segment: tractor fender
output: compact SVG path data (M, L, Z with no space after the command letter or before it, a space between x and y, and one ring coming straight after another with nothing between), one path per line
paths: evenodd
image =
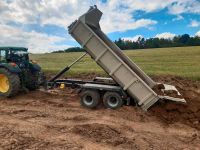
M34 63L30 63L30 68L32 72L40 72L41 70L41 68L38 64Z
M4 64L0 64L0 68L4 68L13 73L18 73L16 74L21 73L21 69L16 65L16 66L11 65L11 64L6 63Z

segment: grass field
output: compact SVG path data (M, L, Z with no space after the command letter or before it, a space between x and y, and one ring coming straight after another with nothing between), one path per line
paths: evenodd
M154 49L138 50L124 51L126 55L127 55L149 75L174 75L178 76L192 78L190 79L200 80L200 47L182 47L178 48L170 48ZM36 60L42 67L45 72L52 73L56 73L79 57L83 53L64 53L42 54L37 54L31 55L31 59ZM75 75L88 73L95 72L99 74L105 74L103 70L88 56L79 63L73 67L69 73L69 75Z

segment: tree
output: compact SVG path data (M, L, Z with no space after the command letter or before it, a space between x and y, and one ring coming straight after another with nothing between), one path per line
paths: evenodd
M183 35L176 36L172 39L167 39L161 38L163 39L155 38L151 38L147 39L139 37L137 41L125 40L124 40L120 38L118 40L114 41L115 43L120 49L125 50L139 49L150 48L156 48L173 47L191 46L200 46L200 38L199 36L191 37L187 34L183 34ZM84 49L79 47L72 47L65 50L61 50L53 52L54 53L71 52L80 52L84 51Z
M189 40L190 40L190 36L187 34L185 34L180 37L180 41L183 45L187 45Z

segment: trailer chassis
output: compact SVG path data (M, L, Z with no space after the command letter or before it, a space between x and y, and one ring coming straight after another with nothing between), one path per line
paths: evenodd
M111 79L107 78L103 78L99 77L97 78L96 78L92 81L88 81L73 79L59 79L54 81L48 82L47 87L49 89L61 88L62 89L66 87L72 88L73 89L77 89L78 93L80 97L80 103L84 106L88 107L89 108L96 108L102 101L103 99L103 103L107 108L116 109L122 106L123 104L130 105L130 98L127 94L120 86L113 82L114 83L110 83L107 81ZM101 80L101 81L99 80L100 78Z
M126 92L115 82L110 78L97 77L93 80L91 81L87 81L75 79L59 79L63 74L70 70L71 67L77 63L85 56L86 56L86 53L85 53L70 65L66 67L57 74L47 82L47 89L61 88L62 89L66 87L68 87L74 89L78 89L80 97L80 103L84 106L91 108L94 108L98 106L102 101L103 99L103 104L108 108L115 109L121 107L124 103L129 106L130 102L130 98Z

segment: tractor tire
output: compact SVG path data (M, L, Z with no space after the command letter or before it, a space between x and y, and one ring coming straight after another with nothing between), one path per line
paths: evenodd
M120 108L123 104L123 100L122 98L118 93L114 92L106 92L103 97L103 102L106 107L106 108L115 109Z
M100 95L98 91L92 90L85 90L87 91L82 91L80 94L81 99L80 100L81 105L89 108L96 108L100 103Z
M19 92L21 86L20 83L20 79L18 75L14 73L12 73L6 69L2 68L0 68L0 97L11 97L15 95Z
M32 90L30 91L36 90L40 88L40 86L44 86L45 82L46 82L46 78L43 72L38 72L36 73L31 75L31 78L29 82L26 87L30 90Z
M26 88L31 91L33 91L39 88L38 79L38 77L34 75L31 75L29 82L26 84Z
M39 88L39 84L38 86L37 82L33 81L30 82L32 83L30 83L26 86L28 90L33 91L38 89Z

